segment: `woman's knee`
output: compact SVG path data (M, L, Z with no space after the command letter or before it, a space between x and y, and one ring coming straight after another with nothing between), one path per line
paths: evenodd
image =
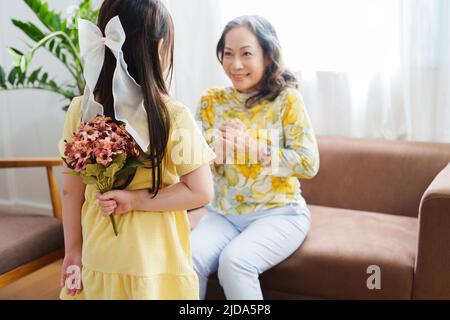
M247 261L243 255L242 249L237 246L231 245L225 248L222 252L219 258L218 275L220 281L231 278L237 274L235 273L246 273L251 274L257 272L256 268L248 261Z

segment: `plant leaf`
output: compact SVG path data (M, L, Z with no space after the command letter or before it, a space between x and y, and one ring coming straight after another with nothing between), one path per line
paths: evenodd
M17 76L18 76L20 70L19 67L14 67L10 72L8 76L8 82L12 85L14 85L16 81Z
M26 56L22 56L20 62L20 68L21 72L25 74L28 66L28 62Z
M54 44L55 46L56 39L53 39L49 41L48 45L48 49L52 52L53 52Z
M30 22L23 22L19 20L13 19L12 18L12 23L21 30L29 37L34 41L37 42L41 40L45 37L45 35L37 26Z
M9 46L8 51L12 57L13 61L13 65L17 67L19 67L21 63L21 58L22 58L24 54L16 48L10 47Z
M61 46L57 45L55 51L56 56L60 59L62 58L60 58L61 50Z
M0 65L0 86L3 86L5 84L6 80L6 76L3 68Z
M41 67L37 69L32 72L28 78L28 83L30 83L31 84L35 82L42 68L43 67Z
M44 1L38 0L23 0L32 10L43 24L51 31L56 31L60 30L60 18L59 18L61 14L54 11L48 9L48 3Z

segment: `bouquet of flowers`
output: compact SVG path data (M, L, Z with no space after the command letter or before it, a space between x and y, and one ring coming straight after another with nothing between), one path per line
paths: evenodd
M109 117L99 115L88 122L82 122L73 136L69 141L65 141L64 161L71 170L68 174L80 176L85 184L94 184L102 194L115 188L116 189L124 188L129 182L130 177L132 178L137 168L144 165L138 160L139 150L136 143L129 133L125 129L125 124L121 123L116 123ZM117 227L113 215L109 215L115 235L118 236Z

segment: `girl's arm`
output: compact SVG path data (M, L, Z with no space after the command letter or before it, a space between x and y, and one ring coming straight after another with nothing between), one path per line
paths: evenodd
M66 272L68 267L72 265L78 266L81 271L82 230L81 232L81 210L85 199L84 198L85 185L82 181L80 177L63 174L63 193L62 202L63 224L65 248L65 256L61 272L61 287L64 287L66 279L68 275ZM82 288L77 289L79 290L68 290L68 294L71 295L78 294ZM64 163L64 171L68 170L67 166Z
M154 199L147 189L133 191L115 190L102 194L97 194L100 206L104 215L109 215L113 213L118 214L126 213L130 211L176 211L197 208L207 204L211 201L214 193L211 173L209 164L204 164L195 170L181 177L180 182L160 190Z

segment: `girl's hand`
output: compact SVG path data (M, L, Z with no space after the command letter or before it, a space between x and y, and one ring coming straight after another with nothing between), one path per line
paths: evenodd
M81 257L81 253L74 254L66 253L63 262L61 270L60 280L60 284L61 288L66 287L66 291L68 296L74 296L80 294L83 290L83 285L81 276L82 266Z
M108 216L113 213L118 214L124 214L129 212L133 210L133 206L135 202L136 193L140 191L113 190L103 194L99 193L96 195L99 202L99 205L103 215Z

